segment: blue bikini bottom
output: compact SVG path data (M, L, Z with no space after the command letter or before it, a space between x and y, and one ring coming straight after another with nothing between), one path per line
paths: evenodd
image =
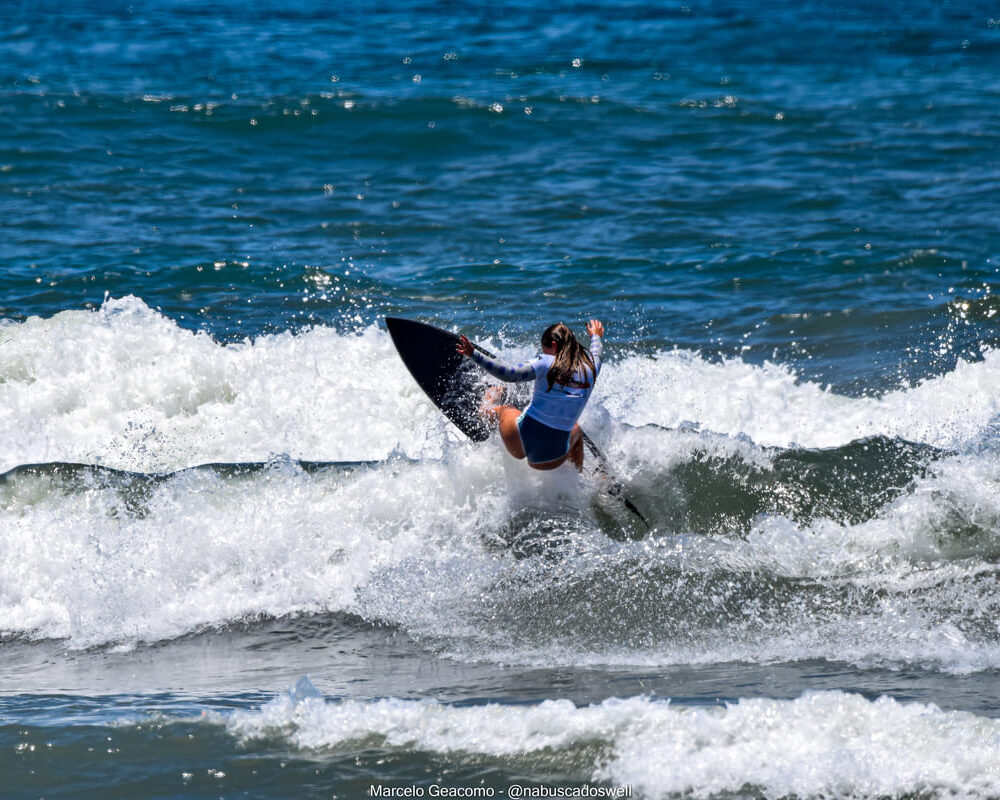
M534 464L540 464L557 460L565 456L569 452L570 438L570 431L555 429L538 421L524 412L518 418L518 428L523 448L529 463Z

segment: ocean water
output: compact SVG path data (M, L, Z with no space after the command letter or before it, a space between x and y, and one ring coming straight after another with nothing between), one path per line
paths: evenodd
M1000 796L1000 250L1000 9L993 3L647 2L328 4L303 0L70 2L4 4L0 34L0 772L3 798L358 798L404 790L423 796L628 796L646 798L980 798ZM603 319L607 364L582 422L652 526L646 529L571 468L534 475L492 443L470 444L429 404L399 361L383 324L391 314L461 330L512 360L532 355L546 324Z

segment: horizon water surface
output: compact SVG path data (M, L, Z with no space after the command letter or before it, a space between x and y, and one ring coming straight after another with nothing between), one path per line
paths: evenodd
M374 786L513 796L518 789L657 798L983 798L1000 796L1000 380L997 205L1000 176L1000 12L988 2L891 4L752 3L745 0L675 3L376 3L347 11L303 0L9 5L0 36L0 750L5 798L365 798ZM544 325L600 317L607 327L606 365L582 422L651 524L648 532L570 468L534 475L490 444L470 444L426 400L394 353L384 316L408 316L466 333L512 360L532 356Z

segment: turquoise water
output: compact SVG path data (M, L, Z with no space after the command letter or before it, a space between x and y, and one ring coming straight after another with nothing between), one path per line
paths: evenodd
M373 784L509 790L512 785L633 790L636 797L998 796L999 557L997 213L1000 184L1000 12L990 3L853 4L777 3L374 4L343 9L298 1L7 6L0 34L0 767L9 797L362 797ZM464 332L513 359L531 355L546 324L605 320L608 364L583 421L654 526L648 534L571 472L542 477L462 438L423 398L396 357L382 319L406 315Z

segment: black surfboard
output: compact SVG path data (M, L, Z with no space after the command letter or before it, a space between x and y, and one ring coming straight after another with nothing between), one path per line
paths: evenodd
M385 321L394 344L404 364L418 384L436 406L470 439L479 443L490 437L491 430L478 414L486 386L483 377L484 373L469 359L457 352L458 335L424 323L396 317L387 317ZM649 528L649 523L625 494L624 486L613 475L604 456L585 432L583 438L585 446L596 463L594 470L607 484L607 493L618 499ZM486 355L494 357L488 350L474 345Z
M479 442L490 438L490 429L477 413L484 389L481 370L457 351L458 335L424 323L396 317L386 317L386 324L395 346L404 364L421 388L438 408L471 440Z

